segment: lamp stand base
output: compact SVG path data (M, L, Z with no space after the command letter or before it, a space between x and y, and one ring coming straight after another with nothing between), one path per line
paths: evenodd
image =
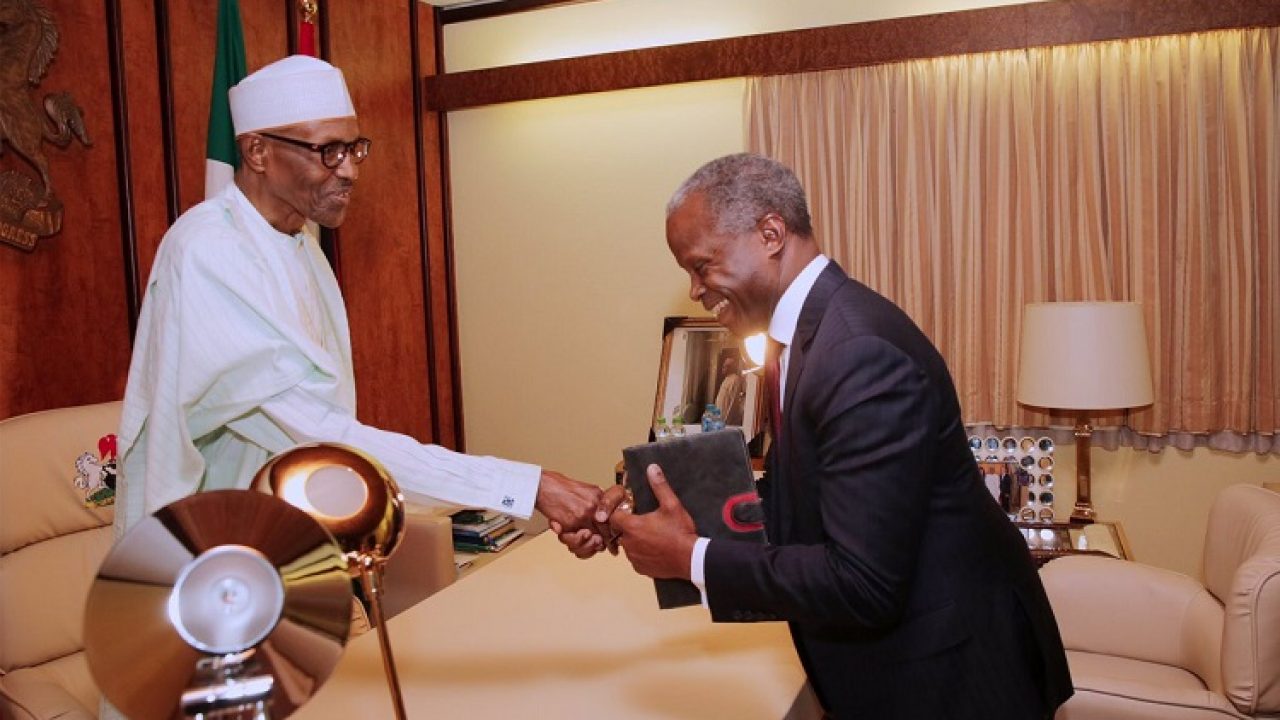
M1096 520L1096 513L1092 506L1088 506L1076 504L1073 509L1069 519L1071 524L1093 524Z

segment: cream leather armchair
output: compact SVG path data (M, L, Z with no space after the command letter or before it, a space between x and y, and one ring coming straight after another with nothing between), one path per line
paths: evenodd
M86 504L86 497L101 497L102 467L113 450L99 439L116 432L121 410L119 401L40 412L0 421L0 720L87 720L98 716L100 695L84 659L82 631L84 604L90 586L112 542L113 507ZM390 617L455 580L450 517L412 508L406 517L406 535L386 569L384 609Z
M1220 492L1211 510L1204 549L1203 583L1181 574L1131 562L1092 556L1070 556L1051 561L1040 571L1065 643L1076 694L1056 715L1057 720L1158 720L1280 718L1280 494L1256 486L1235 484Z
M84 658L81 626L84 602L93 579L112 542L113 507L87 507L86 498L102 488L88 486L102 479L99 439L117 431L121 404L116 402L29 414L0 422L0 718L78 720L97 717L98 694Z

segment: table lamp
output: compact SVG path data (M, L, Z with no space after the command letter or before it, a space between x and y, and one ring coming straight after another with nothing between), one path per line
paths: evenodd
M345 554L350 573L361 582L364 603L377 632L395 716L399 720L404 720L406 716L401 688L382 608L382 576L386 561L398 547L405 530L404 500L397 485L385 469L373 458L354 448L336 443L312 443L297 446L273 457L257 473L252 484L254 488L269 493L306 512L328 531Z
M743 338L742 354L746 360L743 373L762 371L765 361L767 340L767 333L761 332Z
M1095 514L1090 497L1090 412L1137 407L1151 404L1153 400L1148 350L1141 307L1138 303L1114 302L1055 302L1026 304L1023 316L1017 394L1018 403L1041 408L1076 411L1077 497L1071 516L1073 522L1093 522Z

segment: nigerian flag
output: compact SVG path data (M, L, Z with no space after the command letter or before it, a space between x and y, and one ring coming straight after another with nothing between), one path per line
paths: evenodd
M239 162L228 98L228 90L246 76L245 54L238 0L218 0L216 52L212 86L206 156L205 198L211 197L223 189L230 181Z

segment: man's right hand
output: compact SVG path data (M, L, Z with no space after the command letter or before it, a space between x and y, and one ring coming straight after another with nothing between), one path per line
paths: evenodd
M647 468L647 480L658 505L656 510L640 515L634 515L628 510L620 510L611 517L610 522L629 561L638 573L655 578L669 578L690 579L692 554L698 537L694 522L670 485L660 465L650 464Z
M602 492L599 508L594 513L592 527L574 528L562 525L554 521L550 522L551 528L558 538L573 554L581 559L589 558L606 549L612 554L616 555L618 551L617 536L609 526L609 519L627 496L624 486L616 485Z
M621 499L621 489L616 493L602 491L600 487L572 479L560 473L543 469L534 506L547 517L551 528L568 548L580 558L590 557L604 549L612 535L608 522L609 517Z

